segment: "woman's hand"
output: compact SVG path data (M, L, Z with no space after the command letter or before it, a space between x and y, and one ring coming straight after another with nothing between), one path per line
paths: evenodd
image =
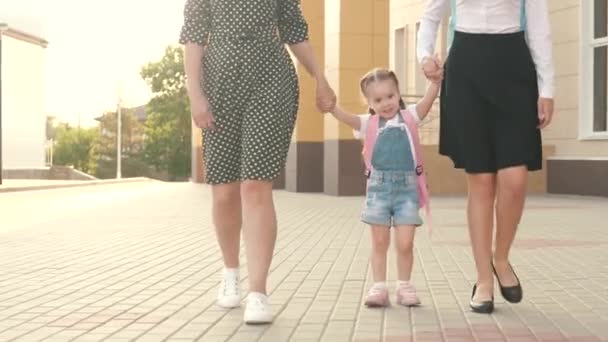
M325 78L321 78L323 79L317 80L316 91L316 103L318 110L324 113L328 112L334 109L336 102L336 98L335 94L333 90L330 86Z
M191 112L192 118L196 126L203 129L207 129L216 130L215 123L213 116L211 112L209 103L206 97L201 96L191 101Z
M440 82L443 77L443 64L437 55L433 57L424 57L422 65L422 69L425 76L429 81L436 83Z
M554 100L549 98L544 98L540 97L538 101L538 115L539 123L538 128L542 129L548 126L552 119L554 111Z

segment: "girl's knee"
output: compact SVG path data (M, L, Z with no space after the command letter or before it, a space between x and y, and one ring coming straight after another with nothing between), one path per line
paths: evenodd
M415 226L409 225L404 225L396 227L395 232L395 247L398 253L401 254L411 253L413 251L414 239L416 230Z
M389 228L385 227L379 228L372 228L372 244L374 252L383 253L387 252L390 245L390 232Z
M375 253L379 253L386 254L390 245L390 239L389 241L381 240L375 240L373 244L373 250Z
M414 245L413 240L405 239L401 240L396 241L396 248L398 253L401 254L411 254L413 251L413 247Z

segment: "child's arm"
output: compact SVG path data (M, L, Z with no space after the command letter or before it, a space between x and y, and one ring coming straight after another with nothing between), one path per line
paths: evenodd
M359 115L352 114L347 112L343 110L340 107L336 106L330 112L336 119L346 124L355 130L360 132L361 124L361 120Z
M438 95L440 88L440 84L435 82L431 82L427 89L427 90L423 98L417 103L416 107L416 111L420 120L421 121L425 119L431 109L434 102Z

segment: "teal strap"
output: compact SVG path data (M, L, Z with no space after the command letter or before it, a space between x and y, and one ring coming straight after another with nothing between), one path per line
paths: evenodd
M455 28L456 26L456 0L451 0L450 7L451 5L451 16L449 24L448 33L448 47L451 46L453 40Z
M521 4L520 21L520 26L522 31L526 31L527 27L526 7L526 0L521 0Z

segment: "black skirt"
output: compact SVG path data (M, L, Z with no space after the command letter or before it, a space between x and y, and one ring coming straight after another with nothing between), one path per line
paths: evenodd
M542 146L540 129L538 127L538 96L537 73L523 32L507 34L475 34L456 32L445 67L445 76L442 84L440 110L440 154L450 157L456 168L464 169L469 173L494 173L501 169L516 166L525 166L531 171L542 169Z

